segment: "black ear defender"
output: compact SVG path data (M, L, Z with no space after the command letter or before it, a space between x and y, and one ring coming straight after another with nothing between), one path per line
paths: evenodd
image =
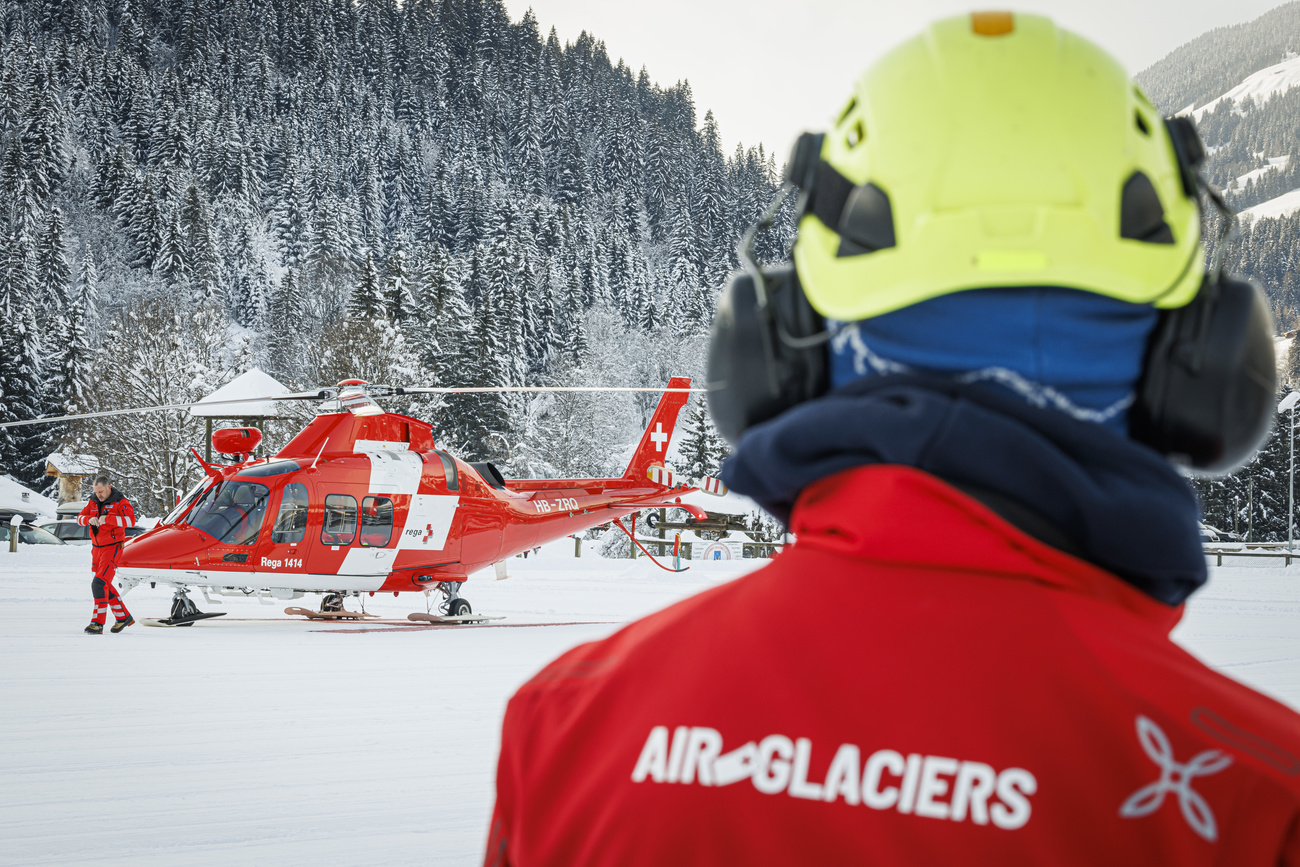
M793 188L786 186L737 248L744 270L732 275L717 302L708 355L706 402L716 429L730 444L736 444L745 430L829 391L829 358L825 344L830 338L823 317L814 310L802 290L795 267L790 261L774 268L761 268L753 257L753 242L758 232L770 226Z
M1222 274L1223 247L1236 224L1236 217L1223 199L1199 174L1207 153L1193 122L1184 116L1164 121L1178 161L1184 192L1193 198L1203 191L1221 215L1223 228L1214 258L1198 293L1185 307L1163 311L1151 337L1134 404L1129 413L1131 437L1150 446L1188 468L1212 474L1229 472L1250 458L1270 433L1277 388L1277 373L1273 341L1274 323L1263 292L1257 285Z
M840 255L861 255L894 243L887 195L871 184L854 186L820 158L822 136L806 132L798 141L787 169L786 183L758 223L747 232L737 249L744 270L733 276L718 300L708 357L708 407L718 432L734 446L748 429L829 391L828 331L824 320L807 300L793 264L764 269L753 258L753 243L757 233L769 227L793 190L798 190L797 219L810 213L841 235ZM1192 469L1213 473L1228 472L1250 457L1267 436L1272 422L1276 385L1272 318L1262 291L1255 284L1223 276L1221 262L1226 230L1199 293L1187 306L1163 311L1150 339L1130 415L1130 436ZM1166 119L1185 192L1196 199L1203 191L1223 215L1225 230L1235 226L1235 215L1198 173L1206 153L1193 123L1187 118ZM1146 177L1126 182L1121 209L1121 236L1148 243L1168 243L1161 208L1144 200Z
M889 196L873 184L856 186L820 157L825 134L805 132L798 138L787 166L784 186L758 222L745 235L736 249L744 270L733 275L719 298L713 323L707 374L709 411L719 433L734 446L745 430L829 391L829 357L826 345L831 336L821 315L808 302L792 262L773 268L762 268L754 258L753 247L757 233L770 227L789 196L797 191L796 222L809 212L842 236L837 256L860 255L895 245Z
M800 403L813 399L829 391L829 359L825 343L829 337L822 318L807 301L792 262L764 271L760 280L743 270L733 275L717 303L708 355L707 404L716 429L730 444L736 444L745 430L781 414Z
M1272 317L1261 290L1255 284L1210 273L1196 297L1187 306L1164 312L1152 335L1134 406L1130 411L1130 435L1188 467L1208 473L1227 473L1251 457L1270 432L1277 386Z

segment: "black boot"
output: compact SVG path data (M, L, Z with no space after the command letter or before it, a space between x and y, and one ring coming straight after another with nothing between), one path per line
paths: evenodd
M120 632L129 626L135 623L134 619L129 613L126 618L116 620L110 631L115 634Z
M98 635L103 633L103 624L93 621L85 628L84 633Z

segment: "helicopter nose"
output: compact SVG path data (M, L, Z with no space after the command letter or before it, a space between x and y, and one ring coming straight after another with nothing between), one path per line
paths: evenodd
M177 565L193 565L196 557L200 556L211 540L198 530L188 525L158 527L123 546L119 566L125 568L167 568Z

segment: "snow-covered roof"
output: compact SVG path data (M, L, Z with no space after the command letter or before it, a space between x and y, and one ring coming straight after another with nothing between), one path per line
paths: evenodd
M290 393L288 389L272 377L259 369L253 368L207 396L191 407L190 412L192 416L222 418L241 418L278 417L280 413L274 400L256 400L256 398L271 398ZM225 401L245 401L231 404Z
M0 511L24 513L56 517L57 503L20 484L9 476L0 475Z
M1246 217L1251 220L1283 217L1300 209L1300 189L1293 190L1240 212L1239 216Z
M1265 101L1273 94L1284 92L1293 86L1300 85L1300 57L1292 57L1279 63L1251 74L1235 87L1208 103L1195 110L1192 114L1198 122L1205 113L1212 111L1222 100L1229 99L1239 102L1247 97L1253 97L1257 103Z
M89 475L97 472L100 466L99 460L95 455L69 454L55 452L47 457L47 464L61 475Z

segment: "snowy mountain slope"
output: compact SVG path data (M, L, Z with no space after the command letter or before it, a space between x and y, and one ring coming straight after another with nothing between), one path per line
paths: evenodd
M1294 86L1300 85L1300 56L1293 56L1279 63L1260 70L1246 77L1242 82L1221 95L1194 110L1191 115L1198 121L1225 100L1241 101L1251 97L1256 103L1262 103L1274 94L1284 92Z
M1288 167L1290 158L1288 154L1280 157L1268 158L1268 165L1262 168L1252 170L1235 178L1235 184L1236 188L1243 188L1253 181L1258 181L1268 172L1274 169L1283 170Z
M1163 112L1170 114L1189 106L1202 106L1241 83L1252 74L1286 60L1287 56L1300 50L1300 3L1291 1L1249 22L1212 30L1181 46L1136 76L1141 86Z
M1240 217L1252 221L1262 219L1276 218L1288 215L1300 210L1300 189L1296 189L1239 212Z

